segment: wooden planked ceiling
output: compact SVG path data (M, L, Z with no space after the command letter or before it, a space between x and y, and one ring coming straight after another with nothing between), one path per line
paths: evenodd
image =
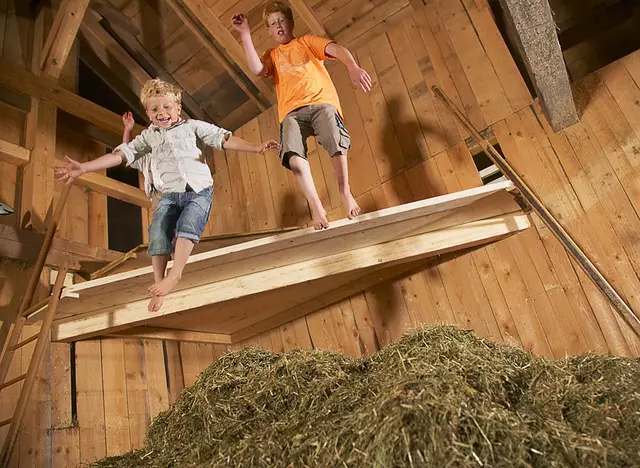
M88 44L98 57L102 57L108 66L117 70L122 82L136 92L141 76L158 76L173 79L186 93L185 109L191 116L208 120L232 130L236 129L275 103L275 93L272 82L247 75L239 38L230 25L230 17L237 12L245 13L251 21L253 41L260 54L273 44L262 21L262 11L267 0L94 0L94 11L84 22L93 22L92 44ZM324 28L328 36L345 45L363 40L388 24L391 17L410 13L410 0L297 0L292 2L296 23L295 32L298 36L311 32L308 23L315 21L314 30ZM137 70L122 63L123 49L141 66ZM96 47L95 36L105 37L102 33L110 35L114 40L105 40ZM106 31L95 33L95 22ZM122 69L128 70L131 76L123 76Z

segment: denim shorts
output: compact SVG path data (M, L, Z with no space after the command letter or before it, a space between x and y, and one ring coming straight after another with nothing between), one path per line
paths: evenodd
M176 192L163 194L158 203L154 213L152 222L149 228L149 238L148 255L170 255L173 250L172 242L174 237L185 238L197 243L204 230L208 220L212 203L213 189L209 187L199 192Z

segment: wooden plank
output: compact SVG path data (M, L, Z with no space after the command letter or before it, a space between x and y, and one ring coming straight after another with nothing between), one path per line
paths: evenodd
M106 452L107 456L117 455L131 450L129 417L127 399L124 345L123 339L117 338L102 339L102 375L104 394L104 413L106 440Z
M557 35L556 27L549 4L547 0L536 0L525 3L514 0L499 0L505 15L508 33L515 36L514 40L520 51L528 71L552 128L556 131L574 124L579 120L572 94L570 84Z
M276 98L271 88L266 85L262 78L254 76L249 69L246 60L242 47L221 21L211 10L203 0L173 0L183 4L190 10L194 17L199 19L205 29L220 45L229 57L232 63L237 64L247 77L260 92L264 99L269 103L276 103Z
M465 72L466 77L488 125L492 124L506 117L513 112L500 82L472 25L460 1L460 0L440 1L439 13L456 55Z
M163 343L157 340L143 340L145 367L147 382L149 413L151 419L155 418L159 413L168 409L169 403L169 397L166 376Z
M122 120L120 116L97 105L59 86L54 79L36 75L26 70L22 69L0 60L0 84L12 90L38 98L51 103L63 110L71 114L93 123L107 130L120 134L122 130ZM141 132L143 128L137 125L133 132Z
M397 163L400 169L409 168L428 158L429 151L421 129L411 124L417 120L409 94L406 88L392 49L385 34L372 41L370 46L371 54L377 73L379 82L385 98L391 120L386 125L393 125L401 148L402 156L398 155Z
M0 138L0 161L9 163L17 166L21 166L29 162L30 156L31 151L26 148L14 144L10 142Z
M525 228L529 226L526 216L518 214L509 214L482 221L473 222L429 234L424 234L386 243L381 246L371 247L355 250L349 255L339 254L321 259L273 269L266 273L261 272L245 276L241 285L234 279L219 282L173 293L178 298L188 293L190 298L190 308L202 306L220 301L223 296L227 300L266 290L277 289L291 284L291 278L295 278L297 283L344 272L348 264L356 263L358 269L394 261L405 262L427 256L488 242ZM97 314L59 323L54 330L53 335L56 341L89 336L129 327L137 322L147 321L151 318L147 310L143 312L141 306L147 299L124 305L104 309ZM162 315L173 313L178 304L172 306L170 302ZM266 283L266 274L274 278Z
M166 355L167 376L168 384L168 393L169 403L172 404L177 400L185 384L182 369L182 364L180 354L180 343L178 342L168 341L164 343Z
M147 407L147 392L146 377L144 368L145 356L142 341L138 339L124 339L124 361L126 385L126 395L130 444L132 450L136 450L142 448L148 425L150 420Z
M75 344L76 356L76 383L77 403L80 449L80 461L85 462L91 462L99 460L106 456L105 416L102 371L101 344L100 340L79 342Z
M66 61L77 34L78 30L89 4L89 0L63 0L59 7L54 20L54 26L51 31L43 48L42 61L41 67L45 73L53 77L58 78ZM58 29L54 29L57 24Z
M320 231L311 229L293 231L193 255L182 278L181 289L232 277L244 271L258 271L310 260L319 259L335 254L350 253L358 249L369 247L395 239L399 235L404 237L408 231L415 235L420 231L430 232L490 216L503 214L520 209L509 194L502 190L510 185L507 183L481 187L450 195L446 195L362 215L354 222L343 220L334 222L331 229ZM92 294L85 297L82 305L63 298L68 304L59 313L59 318L74 313L75 306L80 306L78 312L83 311L101 296L102 305L121 303L131 300L141 292L144 298L147 294L146 287L153 270L150 266L93 281L89 283L78 284L66 289L67 293L78 293L91 288ZM196 273L204 268L235 262L236 266L226 271L219 269L206 276ZM127 292L123 291L118 281L127 280L129 286ZM286 258L281 257L280 249L286 248L288 254ZM134 284L141 287L142 291L133 291ZM354 236L347 244L345 237L349 235ZM119 291L120 295L114 295L113 291Z
M144 326L115 332L111 336L143 338L147 340L161 340L187 342L206 343L231 344L231 339L229 335L209 333L185 330L178 330L155 327Z
M483 48L493 67L513 111L517 111L531 104L533 100L530 93L498 28L488 1L462 0L465 9L482 44Z
M191 387L196 381L198 376L202 369L198 364L197 349L197 344L195 343L183 342L185 343L180 343L180 349L181 365L184 382L184 387Z

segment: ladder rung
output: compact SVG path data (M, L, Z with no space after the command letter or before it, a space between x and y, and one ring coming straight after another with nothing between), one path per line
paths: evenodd
M4 383L5 384L0 385L0 390L1 390L25 379L27 375L26 373L9 381Z
M49 303L50 297L47 298L41 301L30 307L25 311L22 314L23 317L26 317L39 310L45 306Z
M10 424L12 420L12 418L7 419L2 421L0 421L0 427L2 427L2 426Z
M24 340L9 348L10 351L14 351L27 344L37 339L40 333L36 333L30 337L29 338Z

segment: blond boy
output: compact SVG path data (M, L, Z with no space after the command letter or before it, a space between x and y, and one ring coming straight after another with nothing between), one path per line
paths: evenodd
M250 26L247 18L241 14L233 15L232 25L240 34L250 70L257 76L274 77L278 99L278 108L280 123L281 148L280 155L282 164L293 172L310 206L313 226L318 230L328 227L327 217L314 185L307 157L306 139L312 135L316 135L320 144L326 149L331 159L348 217L353 219L361 210L352 195L348 179L347 152L350 146L350 137L343 123L341 108L337 92L323 62L328 59L337 59L345 64L353 82L366 93L371 89L371 79L365 70L359 67L347 49L328 39L311 35L295 38L293 34L294 22L291 7L283 2L277 1L268 3L262 15L271 37L278 43L278 47L267 50L260 58L252 42Z
M121 144L111 153L82 164L65 156L65 163L55 167L56 178L70 183L86 172L97 171L124 163L131 165L149 153L154 161L153 167L162 183L162 195L155 210L152 222L149 228L149 243L148 252L151 257L155 282L149 289L152 296L148 307L149 311L158 311L162 305L165 297L177 284L195 243L199 241L209 217L213 192L211 174L202 154L196 144L198 140L219 150L228 149L247 152L263 153L270 149L279 147L278 143L272 140L259 144L254 144L231 135L231 132L202 121L181 119L181 92L177 87L158 79L147 81L141 92L141 101L151 122L150 126L130 142ZM173 267L165 276L174 234L176 238Z

